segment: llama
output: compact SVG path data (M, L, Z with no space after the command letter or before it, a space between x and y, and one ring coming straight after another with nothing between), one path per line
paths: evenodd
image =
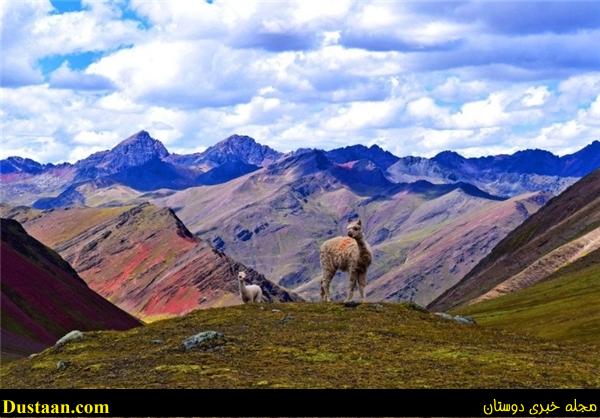
M262 302L263 295L261 287L257 285L245 285L244 281L246 277L246 273L243 271L238 272L238 278L241 298L244 303L258 303Z
M349 273L349 286L346 301L350 301L353 297L354 291L358 284L361 301L364 300L364 288L366 285L366 278L367 270L371 263L372 259L372 255L368 245L363 238L361 221L359 220L350 223L347 227L347 237L336 237L328 240L321 245L320 250L320 261L323 274L321 284L321 300L326 301L330 301L330 294L329 290L331 281L338 269Z

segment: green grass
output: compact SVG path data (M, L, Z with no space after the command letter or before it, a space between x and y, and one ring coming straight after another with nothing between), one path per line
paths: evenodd
M414 307L402 304L363 304L353 309L340 304L291 303L238 306L197 311L186 316L157 322L124 332L108 331L86 333L85 339L68 344L58 351L49 349L33 359L24 359L4 364L0 369L1 387L90 388L94 387L193 388L271 388L275 387L294 388L395 388L550 387L600 387L600 356L579 344L559 344L535 338L477 326L467 326L444 320ZM221 331L226 337L226 344L214 351L182 351L181 343L186 337L205 330ZM69 362L69 367L59 371L55 365L60 360ZM154 339L164 340L161 344L152 343Z
M587 266L580 269L568 267L558 272L548 280L517 292L472 305L455 309L451 312L472 316L480 325L525 332L540 337L600 345L600 263L596 260L587 260ZM582 260L583 265L586 260Z

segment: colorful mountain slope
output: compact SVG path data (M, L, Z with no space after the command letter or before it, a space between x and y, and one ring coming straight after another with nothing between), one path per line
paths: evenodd
M444 310L473 301L478 298L490 298L527 287L545 279L559 269L600 248L600 170L596 170L548 202L542 209L513 231L503 240L461 281L442 295L430 305L431 309Z
M403 304L365 304L352 308L333 303L288 303L269 306L247 305L197 311L180 318L158 321L144 327L124 332L87 332L85 340L67 344L59 354L50 349L34 359L14 362L0 367L0 381L3 388L335 388L594 388L600 387L600 356L584 344L558 343L508 332L455 323ZM208 329L224 333L226 341L218 350L204 351L200 349L181 350L182 341L192 335ZM69 362L69 367L57 373L56 364L60 360Z
M140 325L139 321L115 306L89 288L68 263L55 252L27 234L17 221L1 218L1 225L1 335L1 351L3 359L22 356L39 351L54 344L58 339L70 331L76 329L83 331L106 329L124 330Z
M369 297L391 300L413 299L425 304L457 281L501 239L546 201L547 195L531 194L504 201L466 184L436 185L423 181L407 184L394 184L385 179L376 165L363 161L351 163L334 163L321 151L308 150L291 156L256 172L218 186L190 188L155 200L156 204L173 208L191 230L240 261L264 273L268 277L310 299L318 297L320 274L318 247L324 240L343 233L347 220L358 215L362 218L367 240L374 250L375 260L369 272ZM338 293L346 287L345 280L334 280L334 291Z
M473 316L480 325L522 332L526 332L540 337L572 341L584 344L600 344L600 250L596 250L555 272L542 282L507 295L466 306L457 308L452 312Z
M134 207L57 209L49 212L41 212L39 217L32 219L24 224L29 233L43 241L48 241L78 272L90 287L123 309L138 317L148 321L160 318L180 315L195 309L241 303L238 293L237 270L248 270L248 281L261 285L267 299L284 301L299 300L296 296L275 285L256 272L236 262L192 235L170 209L157 207L146 203Z

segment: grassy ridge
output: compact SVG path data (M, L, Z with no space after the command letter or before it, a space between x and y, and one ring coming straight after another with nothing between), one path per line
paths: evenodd
M600 249L592 253L572 264L556 272L545 281L526 289L510 294L469 306L458 308L453 312L473 316L479 324L515 331L523 331L540 337L600 344Z
M8 363L0 367L0 380L3 387L145 387L149 388L180 387L212 388L291 387L307 388L334 387L406 388L411 387L600 387L600 358L580 344L559 344L497 330L459 324L439 318L414 307L401 304L372 305L366 303L352 309L339 304L303 303L282 304L248 305L197 311L185 316L157 322L125 332L108 331L87 333L85 339L68 344L59 351L47 350L37 357ZM181 350L181 341L189 336L204 330L220 331L226 335L226 344L216 351ZM68 368L59 371L56 366L59 360L69 362Z

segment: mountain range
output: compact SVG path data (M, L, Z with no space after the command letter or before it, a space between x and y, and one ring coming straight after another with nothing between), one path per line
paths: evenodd
M368 297L390 300L414 300L419 303L426 303L457 281L506 234L538 209L551 196L547 193L537 192L506 199L496 197L466 183L434 184L424 181L396 184L387 180L375 164L363 162L337 164L328 159L325 152L312 150L285 158L265 168L220 185L195 187L154 199L156 205L173 208L190 230L240 261L262 272L272 280L310 299L318 298L320 274L318 247L324 240L343 233L347 221L358 216L362 219L367 240L372 246L375 260L369 272ZM345 280L337 279L333 281L334 293L346 287Z
M174 190L180 190L195 186L221 184L291 156L314 150L303 149L285 154L258 143L249 136L233 135L199 153L187 155L172 154L146 131L140 131L108 150L95 153L73 164L41 164L27 158L11 157L0 161L0 180L3 184L2 202L17 205L32 205L41 209L82 204L78 189L91 187L115 185L132 188L138 192L149 192L164 188ZM556 194L585 174L600 166L600 141L595 141L574 154L559 157L543 150L524 150L511 155L501 155L466 159L455 152L445 151L432 158L414 157L397 157L375 145L370 147L355 145L323 152L326 158L341 167L348 163L371 164L378 169L378 178L370 181L405 183L423 180L436 184L469 183L488 193L509 198L526 192L545 190Z
M110 150L97 153L74 164L42 165L21 159L10 159L12 168L2 175L5 187L4 200L13 206L25 203L39 209L82 207L104 208L139 205L148 202L171 210L192 233L215 248L266 275L271 281L311 299L317 297L319 280L318 243L342 232L346 221L360 215L365 225L367 241L372 245L376 262L370 271L367 293L370 297L388 300L412 300L426 305L460 280L508 233L544 205L549 198L563 190L592 168L600 165L600 142L596 141L576 153L561 157L539 150L528 150L509 155L474 158L465 158L454 152L443 152L432 158L408 157L399 158L377 146L355 145L328 151L303 149L284 154L258 143L248 136L234 135L200 153L188 155L170 154L164 146L145 131L139 131ZM151 315L140 305L133 306L121 301L124 306L142 316ZM345 283L338 279L333 291L338 293Z

